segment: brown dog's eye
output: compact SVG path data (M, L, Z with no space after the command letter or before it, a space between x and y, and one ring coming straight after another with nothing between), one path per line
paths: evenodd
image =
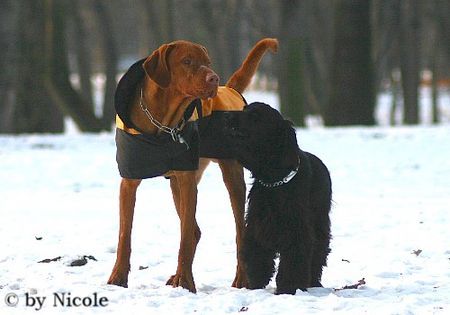
M188 65L188 66L192 64L192 63L191 59L187 58L185 60L184 58L182 62L184 65Z

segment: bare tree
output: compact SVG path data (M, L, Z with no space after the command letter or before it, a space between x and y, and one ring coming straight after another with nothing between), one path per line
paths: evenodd
M45 80L45 87L54 103L58 105L62 112L73 119L81 131L87 131L94 132L103 130L101 122L94 114L91 104L85 102L77 91L73 87L69 79L70 73L68 62L68 57L65 32L67 12L67 1L44 0L45 10L45 26L44 41L46 49L44 54L46 63Z
M0 67L2 70L0 73L0 133L10 133L14 131L14 126L13 117L15 109L15 105L17 81L17 62L18 48L17 46L18 38L16 30L16 25L18 25L19 7L18 1L12 0L0 1L0 45L2 48L0 51Z
M99 29L99 37L101 40L101 53L106 81L105 83L103 103L103 113L101 121L102 121L102 127L107 130L111 129L112 124L115 116L114 103L114 93L116 86L116 79L118 59L110 12L104 0L98 0L94 2L94 11L97 17Z
M329 101L330 87L329 81L331 61L333 54L333 8L328 0L308 0L305 17L306 21L305 27L306 31L306 38L305 61L304 65L305 73L305 94L307 98L307 113L324 116L325 108Z
M449 13L450 11L450 2L447 0L435 0L436 11L435 12L435 19L439 29L440 38L444 47L443 48L447 58L450 58L450 31L449 33L450 25ZM447 71L450 71L449 67L447 62Z
M418 108L419 110L419 94L420 72L419 30L420 26L419 15L419 9L420 1L412 0L402 0L400 8L400 37L401 61L400 65L401 71L404 107L404 123L409 124L417 124L419 121Z
M438 123L438 83L449 76L450 43L448 11L450 4L449 0L436 0L429 2L406 0L293 0L286 1L270 0L138 0L134 1L120 0L5 0L0 2L0 64L3 70L0 74L0 132L59 132L63 130L63 116L72 118L82 131L97 131L111 128L114 115L112 98L116 83L117 65L131 62L130 58L141 58L163 43L178 39L187 39L203 44L209 51L215 69L225 81L238 66L252 45L262 37L277 36L280 41L280 50L277 56L265 58L258 71L277 78L282 113L297 125L303 125L305 114L322 114L326 125L374 124L375 88L390 88L396 98L392 113L397 113L404 97L404 123L413 124L418 123L418 92L421 69L431 69L432 76L433 121ZM94 73L104 73L107 79L103 105L103 114L94 113L94 98L91 79ZM80 76L80 85L75 85L69 78L74 72Z
M68 40L72 39L72 41L68 43L70 49L76 57L76 68L73 70L78 73L80 82L79 87L79 91L84 102L92 104L94 98L91 81L92 73L92 68L91 63L93 56L91 52L89 40L89 26L86 22L87 19L85 14L89 13L90 9L88 5L86 5L86 1L70 1L68 4L72 14L68 16L71 17L70 24Z
M375 124L374 117L375 97L373 72L371 56L370 0L336 0L335 5L335 21L334 54L331 69L331 92L329 105L325 117L325 124L329 126L346 125L371 125Z
M304 83L303 76L304 34L301 16L302 9L302 1L298 0L292 1L284 1L280 2L281 9L280 12L280 19L281 23L279 36L280 42L279 58L280 62L278 79L279 83L280 109L282 113L292 121L297 126L304 126L305 110Z
M23 0L20 3L19 13L17 73L15 91L16 95L14 109L11 119L12 125L11 131L15 133L46 132L62 132L64 128L63 116L56 103L49 96L45 88L45 76L47 65L44 56L45 55L44 36L45 25L44 20L45 9L43 1Z

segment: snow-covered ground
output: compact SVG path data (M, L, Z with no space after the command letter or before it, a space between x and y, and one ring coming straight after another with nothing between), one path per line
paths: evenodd
M89 135L71 134L59 136L0 136L0 240L0 314L50 313L179 314L409 314L450 314L450 128L449 124L436 127L313 128L297 130L300 147L318 155L329 167L333 179L332 250L323 277L324 288L300 291L294 296L274 296L274 282L267 289L254 291L230 288L235 270L234 226L232 213L218 167L214 164L208 168L200 185L197 218L203 234L194 260L194 273L198 294L192 294L182 289L165 286L166 279L175 271L179 239L179 223L173 205L168 181L162 178L144 181L139 190L134 222L132 264L128 289L105 285L114 262L118 231L118 194L119 178L115 161L114 134ZM55 295L62 297L63 292L73 302L75 297L83 297L86 304L102 300L106 306L72 307L53 304ZM69 263L85 255L93 255L95 259L80 267L71 267ZM367 283L357 289L333 290L357 283L363 277ZM254 94L270 103L276 102L271 95ZM60 260L48 263L37 263L42 260L60 256ZM45 300L39 312L38 298ZM8 307L6 302L17 303L16 307ZM247 173L247 184L252 184Z

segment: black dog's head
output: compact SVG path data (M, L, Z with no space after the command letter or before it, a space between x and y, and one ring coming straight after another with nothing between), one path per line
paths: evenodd
M295 131L290 121L284 119L278 111L266 104L257 102L247 105L242 112L234 112L228 116L226 124L227 134L231 139L234 146L234 154L236 158L243 166L251 171L255 177L269 179L278 177L288 169L292 169L298 162L298 148Z

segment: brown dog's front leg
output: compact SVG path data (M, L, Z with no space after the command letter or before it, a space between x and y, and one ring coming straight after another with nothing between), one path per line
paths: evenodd
M172 182L172 189L177 188L173 186L176 181L178 183L179 203L178 211L181 223L181 238L178 259L178 264L176 273L168 280L167 284L176 287L180 286L187 289L191 292L196 293L195 285L192 272L192 265L196 247L195 233L197 226L195 218L197 199L197 189L195 172L174 172L174 176L177 178ZM176 203L178 198L174 198Z
M173 198L178 217L179 217L181 221L181 209L180 186L176 177L172 176L171 178L170 176L170 184L173 196ZM196 247L201 237L201 233L200 229L196 220L195 219L194 230L194 241L193 239L194 253L196 249ZM169 279L167 284L171 284ZM197 179L197 184L198 182L198 177Z
M130 268L131 240L131 234L134 211L136 196L136 192L141 180L122 179L120 187L120 220L119 239L117 251L117 256L115 264L107 284L112 284L124 287L128 287L128 275Z
M241 255L244 233L244 227L245 223L244 221L245 209L246 187L245 185L243 168L236 160L219 160L219 165L221 169L223 177L223 180L229 193L231 203L235 220L236 230L237 260L236 276L232 284L233 287L239 288L248 287L248 282Z

